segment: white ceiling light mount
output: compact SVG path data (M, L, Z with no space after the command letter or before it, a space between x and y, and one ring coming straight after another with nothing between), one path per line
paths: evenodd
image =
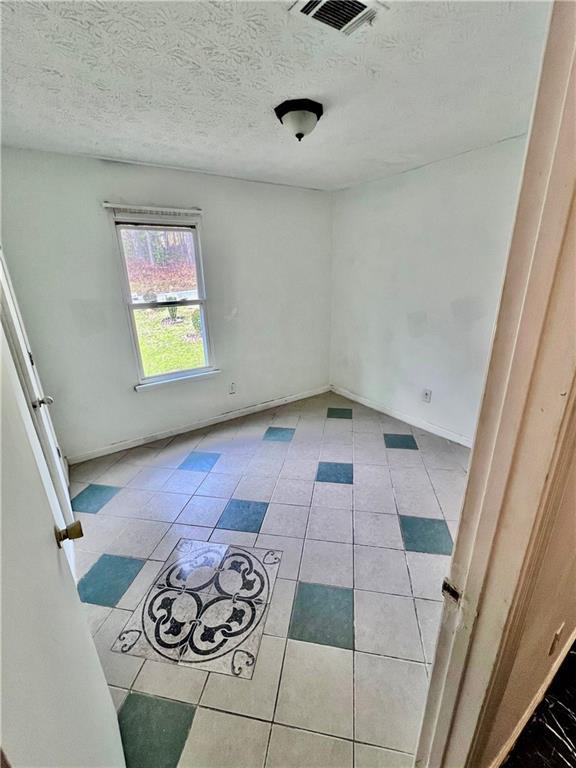
M318 121L323 114L323 105L315 101L308 99L296 99L285 101L273 109L279 121L291 131L299 142L315 128Z

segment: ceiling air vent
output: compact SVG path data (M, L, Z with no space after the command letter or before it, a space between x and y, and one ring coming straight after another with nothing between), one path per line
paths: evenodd
M290 12L296 12L345 34L349 35L365 24L373 21L376 16L379 7L388 7L376 0L367 0L363 3L359 0L299 0L290 8Z

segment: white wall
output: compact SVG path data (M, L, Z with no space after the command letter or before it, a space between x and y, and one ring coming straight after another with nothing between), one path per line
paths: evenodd
M148 438L271 400L301 395L332 385L404 420L468 444L473 437L521 176L525 138L508 141L384 180L332 194L229 179L187 172L15 149L3 151L3 245L46 392L56 397L52 412L64 452L74 459L120 447L122 442ZM102 201L201 207L209 322L217 365L223 373L207 379L177 382L135 393L136 369L121 289L121 265L109 216L100 205ZM432 402L426 405L421 398L423 388L433 389ZM231 381L237 384L237 395L227 394Z
M511 140L384 180L333 194L333 238L331 382L335 387L362 396L376 406L411 423L469 444L474 433L521 178L525 138ZM428 405L422 401L422 389L433 389L432 400Z
M227 179L195 173L6 148L3 152L3 246L45 390L57 399L51 410L64 452L73 459L110 448L117 443L156 435L264 401L307 393L328 385L329 317L330 199L325 193ZM203 250L210 330L217 365L223 373L204 379L172 383L136 393L137 376L126 311L122 301L120 263L112 225L101 204L104 200L183 207L196 206L203 208ZM231 397L227 392L231 381L236 382L237 394Z

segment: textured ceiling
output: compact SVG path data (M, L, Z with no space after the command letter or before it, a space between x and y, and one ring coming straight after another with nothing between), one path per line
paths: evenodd
M547 2L390 2L390 10L381 10L374 25L349 38L287 10L292 2L203 1L177 2L32 2L2 2L3 84L3 141L9 145L185 167L223 175L331 190L382 177L526 132L528 126L549 11ZM272 108L286 98L312 97L325 103L325 113L314 133L299 145L277 121Z

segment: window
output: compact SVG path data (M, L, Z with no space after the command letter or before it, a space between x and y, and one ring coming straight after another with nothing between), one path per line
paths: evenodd
M157 382L180 378L212 370L207 331L204 289L197 223L175 224L163 223L161 216L130 215L130 208L124 214L116 208L114 212L116 229L125 267L126 282L125 291L137 355L141 384Z

